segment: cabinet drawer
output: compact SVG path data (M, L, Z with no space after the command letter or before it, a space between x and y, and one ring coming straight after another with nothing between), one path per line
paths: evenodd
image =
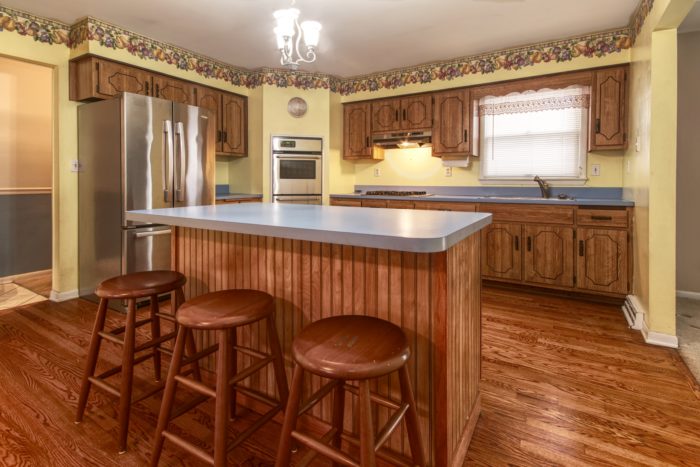
M336 206L340 206L361 207L362 205L362 201L358 199L335 198L331 198L330 203L331 205Z
M361 200L361 207L378 208L386 208L387 206L387 202L386 200L374 199L369 199L365 200Z
M574 206L568 206L535 205L517 204L506 204L484 203L479 206L479 212L489 213L493 214L493 222L526 222L544 224L559 224L570 225L574 223Z
M579 208L577 211L576 217L578 225L609 227L627 228L629 224L629 218L627 208L618 209L610 208Z
M440 202L420 201L416 201L415 204L415 209L426 210L456 211L469 212L476 212L477 205L473 203L447 202Z
M386 203L386 207L388 208L401 209L414 209L415 207L415 202L411 201L399 200L387 200Z

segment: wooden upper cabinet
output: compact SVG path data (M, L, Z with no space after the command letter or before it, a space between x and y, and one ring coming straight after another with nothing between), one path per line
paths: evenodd
M428 94L404 98L401 99L401 110L400 117L402 130L430 130L433 125L433 111L432 96Z
M227 93L222 93L221 116L221 125L222 153L229 155L238 155L243 156L247 155L247 99L238 95Z
M591 126L589 146L591 150L623 149L627 147L627 77L628 67L624 66L594 71L591 108Z
M127 92L145 95L152 95L152 75L148 72L109 61L99 60L97 70L98 75L97 82L97 92L104 95L113 96L123 92Z
M569 287L573 287L574 283L574 229L570 227L538 226L534 225L525 225L523 229L524 247L523 280L528 282Z
M165 76L158 75L154 75L153 80L152 95L161 98L184 104L196 105L196 101L194 93L195 86L188 82L170 78Z
M194 92L196 105L210 110L216 117L216 126L217 130L216 137L216 153L223 153L223 141L221 129L221 114L222 92L216 90L205 86L195 86Z
M522 257L521 246L522 226L519 224L491 224L481 231L482 236L481 241L482 248L481 255L483 276L488 277L521 281L522 273Z
M438 156L450 156L469 155L470 151L471 109L469 89L460 89L453 91L448 91L435 93L434 98L435 102L434 111L435 116L432 135L433 155Z
M623 294L629 292L628 275L629 271L628 230L585 228L578 228L577 233L578 244L577 249L577 288L583 290Z
M371 129L372 133L383 133L397 131L401 130L401 99L385 99L387 100L376 101L371 103Z
M344 114L343 157L346 159L369 159L373 157L373 153L371 139L371 105L369 102L344 104Z

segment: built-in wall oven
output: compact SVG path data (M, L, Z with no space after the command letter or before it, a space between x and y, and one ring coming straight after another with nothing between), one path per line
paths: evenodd
M323 142L322 138L282 136L273 136L272 141L272 159L271 163L272 171L272 201L280 203L313 204L321 204L322 195Z

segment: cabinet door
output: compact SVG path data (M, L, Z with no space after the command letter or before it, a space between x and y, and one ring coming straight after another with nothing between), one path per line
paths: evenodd
M522 264L521 241L521 225L517 224L492 224L482 230L482 274L487 277L498 278L513 280L521 280Z
M221 111L222 119L221 123L222 151L225 154L243 156L247 156L247 102L246 98L229 93L222 93L222 102Z
M221 112L222 92L216 90L208 87L199 86L195 86L194 91L196 105L210 110L216 117L216 152L219 153L223 152L222 146L223 142L221 126Z
M626 120L627 116L626 107L627 67L620 67L595 71L592 92L592 105L591 112L592 118L590 134L590 150L619 149L626 148L627 142L626 128L627 124Z
M152 75L139 69L104 60L99 60L97 66L98 73L97 82L97 93L107 96L114 96L122 92L129 92L144 95L152 95Z
M372 150L370 134L371 117L370 108L370 103L345 104L344 108L344 118L343 122L344 130L344 148L343 157L349 159L368 158L372 158Z
M386 200L376 199L369 199L365 200L361 200L361 207L376 208L386 208L387 206L387 202Z
M153 96L180 103L196 105L196 102L194 94L194 86L187 82L162 76L156 75L153 78Z
M431 95L410 97L401 99L401 130L428 130L432 128L433 122L433 108Z
M372 114L371 129L372 133L383 133L401 130L401 99L388 99L386 100L378 101L371 103Z
M624 294L628 292L628 232L624 230L585 228L578 228L577 233L578 242L577 249L577 288L585 290Z
M335 198L330 198L330 204L334 206L340 206L359 207L363 206L361 200L357 199Z
M574 232L572 227L539 226L527 225L523 229L523 235L525 246L523 272L523 280L528 282L569 287L573 287L574 283Z
M433 148L433 154L437 156L448 155L468 155L470 151L470 140L469 136L471 119L470 102L470 93L468 89L442 92L434 94L435 106L434 111L435 117L432 140Z

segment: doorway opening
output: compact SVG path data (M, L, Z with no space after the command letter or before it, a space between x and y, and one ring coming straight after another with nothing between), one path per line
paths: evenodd
M6 310L48 299L52 286L51 272L52 262L52 164L54 139L53 122L54 101L53 68L33 63L0 56L0 310Z

